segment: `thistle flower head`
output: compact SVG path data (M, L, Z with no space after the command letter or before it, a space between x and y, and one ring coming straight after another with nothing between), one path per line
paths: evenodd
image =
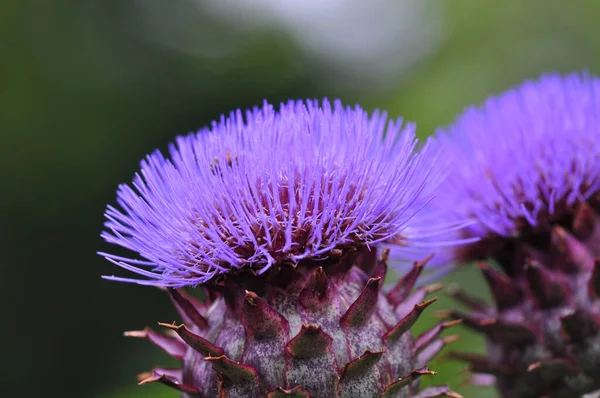
M113 263L148 278L138 283L165 286L185 325L161 324L171 332L171 336L148 330L128 332L128 336L146 338L182 361L181 369L157 369L141 376L141 383L161 382L182 392L184 396L231 397L408 397L417 395L419 377L435 374L425 364L457 336L441 337L442 332L458 322L443 322L414 339L408 331L434 299L425 299L436 287L420 287L415 284L426 262L418 262L388 293L381 288L386 276L389 250L380 250L383 243L417 247L432 242L435 233L444 234L445 228L437 229L431 212L427 228L413 226L413 216L428 203L441 176L434 148L428 143L417 154L414 127L399 120L388 122L384 113L370 116L359 107L345 108L339 103L309 101L283 103L277 112L268 104L243 114L239 111L195 134L179 138L168 160L157 151L142 162L142 172L134 178L133 186L121 185L118 194L120 209L108 207L105 239L138 253L144 261L104 254ZM418 397L460 397L444 386L422 389ZM205 297L203 303L178 287L200 285Z
M585 74L566 75L547 75L487 100L481 107L468 109L451 128L438 134L445 155L452 159L449 176L441 189L446 201L435 201L436 210L451 217L470 215L479 221L459 233L482 238L478 243L449 251L457 263L490 259L495 261L499 268L489 267L483 260L479 264L495 302L494 309L458 290L453 291L454 296L471 309L471 313L452 312L451 316L463 319L464 324L487 336L490 355L454 354L471 363L475 382L495 383L503 397L530 398L544 397L563 398L579 396L600 389L600 253L600 80Z
M359 107L345 107L338 101L331 104L326 100L320 104L316 101L292 101L282 104L278 111L267 103L244 114L238 110L194 134L179 138L169 149L170 159L155 151L144 160L131 185L120 185L118 192L119 208L108 206L105 240L136 252L143 260L102 253L109 261L146 278L139 280L114 277L110 279L173 287L202 284L220 275L250 270L260 274L276 264L323 258L334 249L374 245L386 241L418 246L419 239L429 234L424 230L409 236L411 218L432 198L433 189L441 178L440 170L434 170L436 154L428 143L416 154L415 128L412 124L403 125L402 120L388 121L385 114L376 112L370 116Z
M482 106L468 108L450 128L437 132L446 157L453 159L452 171L440 190L440 204L453 215L462 217L466 214L480 221L464 230L472 236L486 237L493 235L505 237L518 236L527 230L561 219L575 203L588 199L600 190L600 145L598 138L600 131L600 80L584 74L573 74L566 76L554 74L542 76L538 81L528 81L498 96L489 98Z

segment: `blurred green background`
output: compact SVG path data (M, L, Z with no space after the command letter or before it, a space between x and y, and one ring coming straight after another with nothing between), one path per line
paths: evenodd
M0 150L1 212L0 229L2 330L0 376L1 396L122 397L176 397L166 387L136 386L135 374L170 361L147 342L123 338L122 332L177 318L164 294L156 289L104 281L99 276L117 271L94 252L109 249L99 237L106 203L114 203L116 184L129 181L143 156L155 148L163 148L176 136L196 129L234 108L256 105L266 98L273 102L300 97L340 97L347 103L359 102L369 109L379 107L418 123L422 137L449 121L464 107L542 72L583 70L600 73L600 2L552 0L507 1L347 0L172 0L5 0L0 3ZM494 397L493 390L464 387L463 364L437 360L430 367L440 373L426 382L438 384L448 383L468 397ZM477 272L468 269L451 277L479 295L487 295ZM463 336L452 348L479 351L484 349L481 339L457 328ZM432 313L416 327L422 331L435 320ZM437 311L453 305L447 298L433 306Z

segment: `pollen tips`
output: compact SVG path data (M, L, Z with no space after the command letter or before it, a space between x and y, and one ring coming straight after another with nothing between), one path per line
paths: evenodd
M261 298L253 292L247 290L242 310L242 323L248 337L259 340L276 336L287 336L289 332L289 326L288 321L284 317Z
M370 278L366 284L358 298L353 302L341 318L339 322L342 327L359 327L364 325L371 317L376 307L380 289L381 278Z
M517 305L521 302L523 297L521 290L504 274L491 268L485 262L479 262L478 266L481 270L485 278L497 305L500 310L511 308Z
M184 324L177 326L171 324L159 323L159 325L170 329L176 332L182 340L192 348L198 352L205 356L221 356L224 352L222 348L216 346L207 340L198 335L195 334L188 330Z

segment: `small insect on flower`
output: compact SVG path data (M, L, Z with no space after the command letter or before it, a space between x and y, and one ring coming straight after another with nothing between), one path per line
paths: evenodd
M412 221L432 197L443 173L432 141L416 152L415 126L387 120L385 113L368 114L359 107L351 108L327 101L285 102L277 111L267 103L244 114L239 110L197 133L178 138L167 159L158 151L145 158L131 186L121 185L117 194L120 208L108 207L105 240L136 252L142 259L101 253L113 263L142 277L138 279L109 276L113 280L166 287L185 325L160 324L174 335L170 337L148 330L127 333L131 336L147 338L184 362L181 370L156 369L142 377L142 382L159 381L180 390L186 396L215 397L361 397L458 396L446 387L433 387L417 393L417 377L434 374L425 367L429 359L454 337L442 338L439 333L456 322L445 322L414 340L408 330L432 300L424 300L432 287L412 288L425 263L419 262L390 292L382 292L389 253L381 245L392 241L425 253L420 242L431 243L431 236L444 234L450 227L413 230ZM181 287L200 285L206 302L198 301Z
M596 259L600 252L600 80L587 74L555 75L544 75L538 81L527 81L516 88L488 100L480 107L467 109L451 127L438 133L444 155L453 161L448 178L440 188L445 198L431 205L448 218L470 216L480 221L458 232L464 237L480 237L480 242L449 250L458 264L478 260L495 300L496 308L487 308L455 289L455 296L470 305L474 313L468 316L454 312L452 316L464 318L466 324L486 335L489 341L488 358L462 354L455 355L470 362L475 372L494 376L503 397L576 397L600 388L600 262ZM484 260L493 260L501 271L487 265ZM493 380L488 376L476 375L474 380Z

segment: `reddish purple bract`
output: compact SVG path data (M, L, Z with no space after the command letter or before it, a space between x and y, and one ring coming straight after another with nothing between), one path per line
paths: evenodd
M168 290L185 324L159 324L173 333L169 336L150 331L128 332L129 336L147 338L174 357L183 359L183 368L179 370L156 369L140 376L142 383L160 382L178 390L188 397L302 397L321 398L344 397L460 397L446 387L431 387L418 392L418 377L435 374L427 369L426 363L457 336L441 337L443 331L458 322L444 322L414 339L408 331L420 315L435 299L425 300L426 295L438 287L426 287L413 290L413 285L425 263L417 263L411 272L389 293L382 292L381 285L386 273L386 252L378 259L367 249L338 254L321 263L304 262L296 266L275 266L263 276L241 274L226 277L221 284L205 285L205 296L214 298L203 304L182 290Z

